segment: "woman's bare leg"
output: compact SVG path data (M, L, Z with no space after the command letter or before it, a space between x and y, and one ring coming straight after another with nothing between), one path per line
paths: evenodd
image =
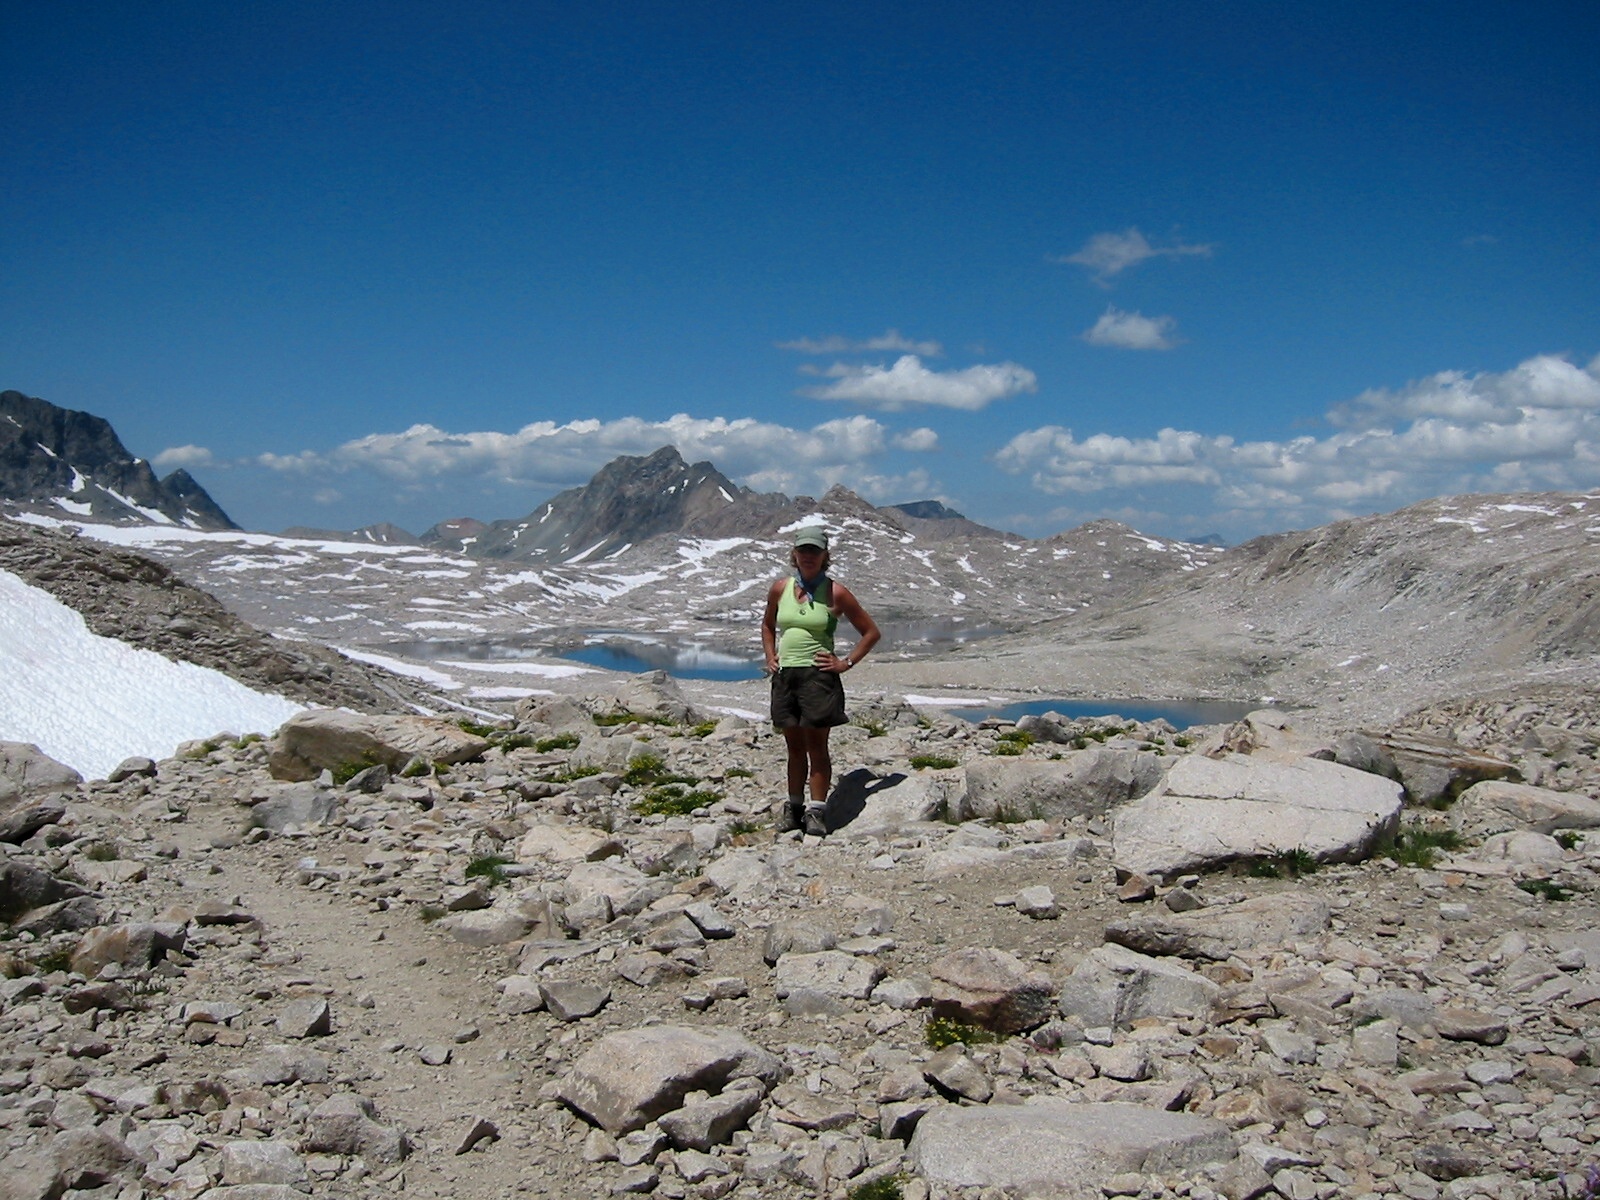
M831 785L832 769L828 728L789 727L783 730L788 750L787 779L789 796L808 795L807 808L819 812L825 808Z

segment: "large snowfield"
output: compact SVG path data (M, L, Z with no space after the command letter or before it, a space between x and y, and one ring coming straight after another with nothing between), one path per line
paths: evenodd
M125 758L142 755L157 759L171 756L181 742L225 733L270 733L303 707L279 696L259 693L220 672L167 658L90 632L79 613L8 572L0 571L0 741L28 742L89 778L103 777Z

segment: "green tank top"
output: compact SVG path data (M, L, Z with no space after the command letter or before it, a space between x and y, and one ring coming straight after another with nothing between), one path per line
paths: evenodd
M832 582L828 581L818 591L822 593L818 598L808 601L796 600L794 580L790 579L785 582L779 602L776 617L779 667L814 666L816 653L824 651L832 654L838 618L828 607L832 592Z

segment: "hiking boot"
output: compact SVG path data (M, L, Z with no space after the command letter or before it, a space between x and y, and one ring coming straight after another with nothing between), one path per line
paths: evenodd
M786 801L779 807L775 821L775 832L780 835L802 829L804 822L803 804Z
M824 809L807 807L803 815L803 831L806 836L825 837L829 833L826 822L826 814Z

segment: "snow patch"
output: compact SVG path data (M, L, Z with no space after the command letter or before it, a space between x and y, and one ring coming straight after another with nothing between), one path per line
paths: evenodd
M903 697L907 703L919 707L974 707L1005 704L1009 702L1005 697L983 696L979 697L965 696L952 697L948 696L937 697L908 694Z
M1557 511L1542 506L1508 503L1489 506L1496 511L1511 513L1512 512L1528 512L1548 516L1555 516Z
M335 650L349 659L380 667L395 674L420 680L445 691L453 691L461 689L463 685L453 677L431 669L386 656L335 646Z
M174 526L163 513L157 526L112 525L60 521L49 518L32 518L33 524L74 528L81 536L108 544L131 548L168 543L210 543L232 544L259 549L276 549L296 556L285 561L300 563L310 561L308 554L351 555L364 559L391 558L406 564L432 563L477 566L469 559L431 554L418 554L414 546L381 544L333 539L293 538L241 531L205 531ZM15 520L30 520L27 514L17 513ZM108 490L109 494L126 503L125 499Z
M0 571L0 739L30 743L89 778L102 777L126 758L139 755L160 759L171 756L180 743L219 734L271 733L303 707L283 697L256 692L221 672L181 662L90 632L79 613L8 572Z
M121 494L106 486L103 490L115 500L143 516L154 524L171 526L175 524L170 517L158 510L145 507L138 504L128 497Z
M770 715L736 707L726 706L706 705L707 711L718 714L740 718L752 721L766 721Z
M716 556L750 543L752 539L741 537L732 537L719 539L692 539L682 542L678 547L679 556L688 561L696 568L703 569L706 562Z
M460 660L441 660L441 666L462 670L494 674L523 675L544 678L567 678L596 672L592 668L544 663L535 661L501 662L476 662Z
M788 534L809 526L818 526L826 528L828 524L828 517L824 514L817 511L785 525L779 527L780 534Z

